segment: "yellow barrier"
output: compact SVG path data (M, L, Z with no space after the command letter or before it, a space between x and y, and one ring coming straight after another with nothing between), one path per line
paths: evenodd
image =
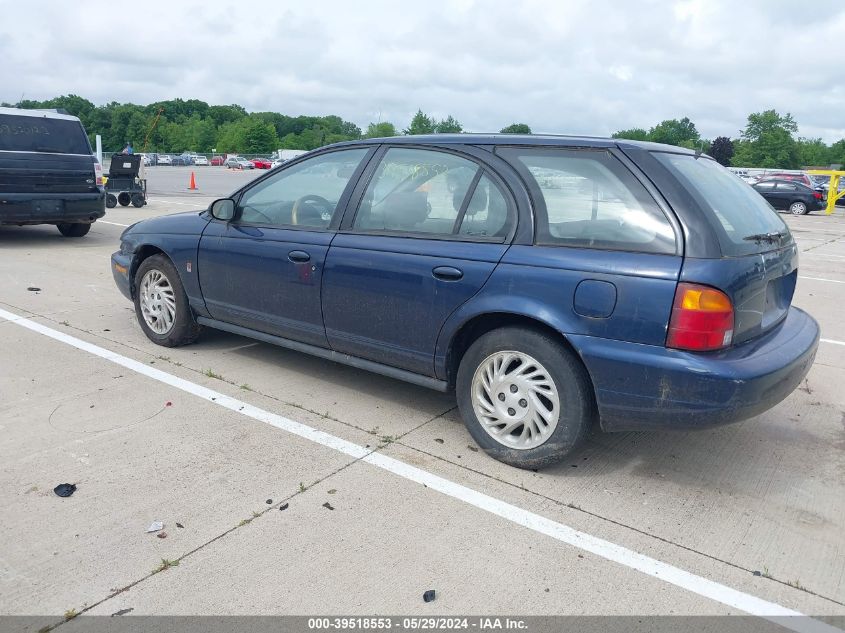
M825 175L830 176L826 213L829 215L833 213L835 207L836 201L845 196L845 190L839 191L840 178L845 177L845 171L839 170L808 170L807 173L813 175Z

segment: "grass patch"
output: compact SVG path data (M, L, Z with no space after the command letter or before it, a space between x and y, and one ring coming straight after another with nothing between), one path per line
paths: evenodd
M72 608L64 612L64 617L65 621L67 621L71 620L79 615L79 614L76 610Z
M247 391L253 391L253 388L248 384L244 383L239 386L240 389Z
M207 377L220 380L224 380L223 376L220 374L218 374L211 369L208 369L203 372Z
M157 573L165 570L169 568L174 567L179 565L179 560L174 560L162 559L160 564L153 570L153 573Z

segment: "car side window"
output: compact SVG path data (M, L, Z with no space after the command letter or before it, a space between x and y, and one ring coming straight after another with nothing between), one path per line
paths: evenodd
M377 168L363 196L353 223L353 228L362 231L393 232L418 234L453 235L456 231L460 212L480 169L474 162L446 152L409 148L389 148Z
M324 229L328 227L336 211L340 198L361 161L369 150L365 148L357 148L326 153L300 162L287 168L277 170L269 177L246 191L241 198L239 223Z
M675 254L676 238L672 225L646 189L620 161L605 150L569 150L508 148L499 151L521 174L532 190L537 210L535 242L542 244L654 253Z
M783 182L784 183L777 183L776 189L783 191L796 191L797 189L795 184Z
M761 183L757 183L755 186L756 189L764 191L770 191L774 189L775 183L771 182L763 182Z
M506 199L499 188L485 173L480 179L466 207L459 229L459 235L486 237L497 237L504 238L511 230L514 218L509 212Z

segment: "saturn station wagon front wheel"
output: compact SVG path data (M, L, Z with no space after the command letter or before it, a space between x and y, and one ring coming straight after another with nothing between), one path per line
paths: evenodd
M187 297L176 269L168 258L159 254L145 259L140 265L135 275L135 292L134 301L137 318L146 336L156 344L168 347L176 347L194 342L198 336L201 328L197 323L190 308Z
M478 338L469 348L460 363L456 383L457 399L462 418L475 441L491 457L517 467L537 469L559 461L572 452L584 438L593 420L593 399L589 378L579 360L551 335L529 328L507 327L494 330Z

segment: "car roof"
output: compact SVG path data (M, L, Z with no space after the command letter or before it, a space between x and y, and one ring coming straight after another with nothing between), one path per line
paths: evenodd
M782 178L767 178L767 179L759 181L757 184L775 183L786 184L804 187L805 188L810 189L808 186L800 182L795 181Z
M695 151L680 147L650 142L602 137L535 134L528 135L512 134L493 134L461 133L454 134L407 135L367 139L333 144L332 146L365 145L388 143L393 144L416 144L447 145L451 144L470 145L514 145L529 146L590 147L606 148L615 147L632 147L655 151L662 151L694 155Z
M6 107L0 107L0 115L39 117L50 119L55 119L79 121L78 117L64 113L61 113L55 110L37 109L25 109Z

